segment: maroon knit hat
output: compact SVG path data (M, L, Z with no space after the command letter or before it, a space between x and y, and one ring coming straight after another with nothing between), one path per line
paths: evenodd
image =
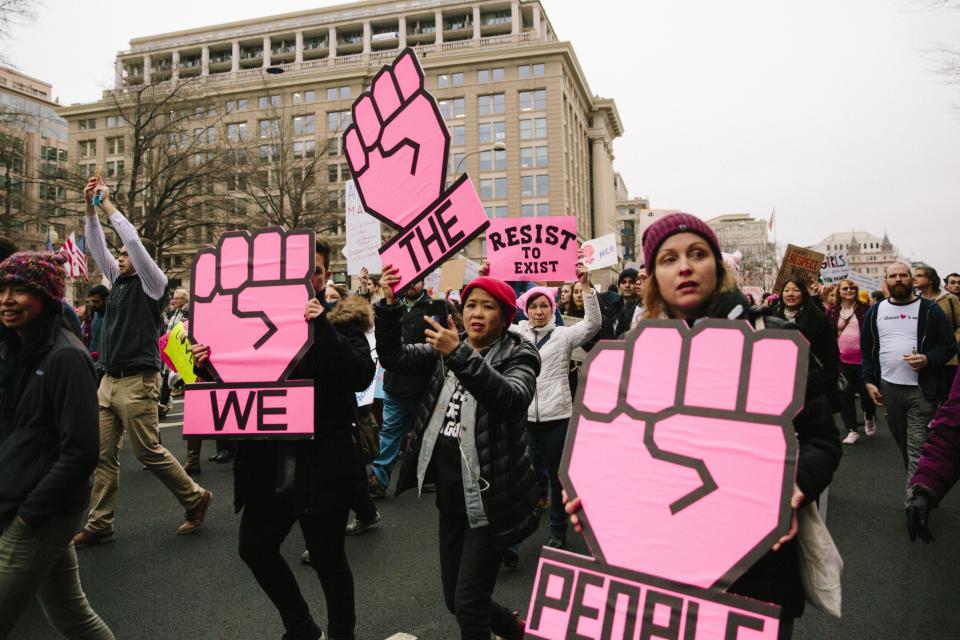
M507 324L511 324L516 311L516 295L512 287L500 279L487 276L482 276L473 280L464 287L461 293L461 299L464 304L467 301L470 291L475 288L479 288L484 290L502 304L506 316L505 320Z
M707 241L719 261L722 257L718 239L714 231L702 219L687 213L672 213L660 219L647 228L642 237L643 250L645 263L650 267L654 267L656 254L663 242L670 237L679 233L688 232L697 234Z
M26 251L13 254L5 260L0 263L0 283L4 284L9 283L19 284L39 292L56 302L62 302L65 296L65 287L66 273L64 267L66 255L47 252Z

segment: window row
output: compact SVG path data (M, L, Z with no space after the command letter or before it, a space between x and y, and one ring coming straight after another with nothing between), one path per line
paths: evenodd
M522 91L518 92L518 104L520 112L537 111L545 111L547 107L546 94L545 88L536 90ZM500 115L505 113L505 94L500 92L495 94L487 94L478 96L478 116ZM447 119L460 118L465 117L465 99L461 97L438 100L438 106L443 117Z
M476 83L500 82L505 80L505 70L501 67L482 69L476 71ZM463 86L466 75L462 72L441 73L437 77L437 88L443 88ZM543 77L545 71L544 64L535 64L531 65L518 65L517 74L518 79L526 79Z
M294 106L306 104L314 104L317 100L317 90L304 90L295 92L291 96L291 101ZM326 88L326 100L331 101L352 98L352 90L350 85ZM261 96L257 98L258 109L281 108L283 101L282 96L278 94ZM248 110L248 99L239 98L225 101L226 114Z

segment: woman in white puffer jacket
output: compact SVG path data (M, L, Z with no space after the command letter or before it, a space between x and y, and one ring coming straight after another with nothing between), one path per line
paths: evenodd
M527 427L528 446L534 466L550 479L550 537L546 545L561 549L565 544L567 522L561 498L561 487L558 475L568 423L572 413L573 402L568 375L572 351L592 339L601 328L601 313L597 292L590 286L586 267L578 264L577 275L582 286L585 312L583 320L574 325L556 327L555 322L555 303L552 290L545 287L537 287L526 292L523 304L528 319L518 323L519 332L536 345L540 354L541 366L534 398L528 410Z

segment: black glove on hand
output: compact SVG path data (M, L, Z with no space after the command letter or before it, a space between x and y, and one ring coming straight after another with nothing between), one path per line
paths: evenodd
M929 514L934 505L933 501L927 492L919 486L913 486L911 497L908 499L906 509L907 527L911 542L915 541L918 536L926 543L930 543L934 538L928 527Z

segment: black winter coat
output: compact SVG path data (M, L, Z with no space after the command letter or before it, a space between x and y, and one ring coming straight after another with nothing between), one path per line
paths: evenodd
M402 325L402 338L403 344L414 344L423 343L425 339L425 330L430 327L423 318L431 313L431 299L424 290L420 298L408 309L401 304L403 310ZM398 373L385 367L383 388L385 392L393 396L407 398L416 398L420 396L427 385L429 376L407 373Z
M475 437L479 458L481 479L490 484L480 494L493 535L499 544L508 545L520 541L534 531L537 523L536 508L538 496L535 473L526 451L526 415L534 394L540 369L540 357L534 345L517 334L507 332L489 361L466 344L461 344L450 356L443 358L427 344L400 344L400 306L379 303L375 306L378 355L383 366L399 373L416 373L430 376L414 424L415 441L411 452L405 456L398 480L397 494L417 486L417 467L420 444L448 370L452 371L463 386L477 401Z
M79 338L63 327L59 317L51 324L41 347L17 370L6 368L3 383L3 399L0 405L0 533L18 514L29 526L38 526L50 515L81 514L88 505L92 486L91 477L99 459L99 414L97 400L97 380L91 359Z
M238 512L248 501L286 499L298 513L323 513L343 507L349 503L349 493L364 476L361 462L352 437L351 427L356 418L356 394L369 386L375 374L375 367L365 333L371 322L370 304L354 295L314 320L314 342L289 379L313 379L315 398L314 439L292 441L262 440L238 442L234 465L235 507ZM278 472L289 458L295 459L295 481L289 491L278 493Z
M824 377L825 390L833 397L836 393L837 383L839 375L839 350L835 328L826 314L812 300L801 307L794 320L789 321L798 328L810 344L810 350L817 358ZM775 307L774 315L786 321L784 306L781 302Z

